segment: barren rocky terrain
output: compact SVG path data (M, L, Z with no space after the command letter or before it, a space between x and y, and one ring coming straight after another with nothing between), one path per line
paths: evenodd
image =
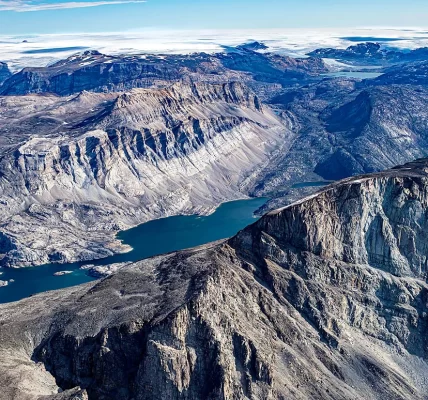
M249 43L218 54L109 56L93 51L81 53L46 67L25 69L12 75L8 72L0 91L0 237L1 266L16 267L99 258L128 249L114 238L117 232L156 218L180 214L209 213L222 202L250 196L263 196L271 199L263 211L279 207L314 191L313 187L294 188L304 182L329 181L363 173L378 171L428 155L426 70L424 62L394 65L378 78L370 80L334 78L323 75L329 69L320 58L297 59L267 52L262 43Z
M236 83L218 85L178 83L167 89L137 89L124 93L94 94L85 92L69 97L50 95L7 96L0 99L0 119L4 133L2 137L0 167L2 241L3 265L17 266L98 258L126 249L115 238L116 231L156 218L183 213L208 212L221 202L246 197L240 186L268 161L269 156L286 142L288 133L279 118L243 85Z
M380 173L355 177L331 185L320 192L291 205L271 212L232 239L131 264L104 280L74 288L42 294L19 302L0 306L0 375L1 397L9 400L100 399L369 399L426 399L428 395L427 300L428 159Z

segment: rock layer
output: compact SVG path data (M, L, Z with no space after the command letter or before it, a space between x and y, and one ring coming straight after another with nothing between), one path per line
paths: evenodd
M247 88L239 84L210 85L202 84L177 84L168 89L156 90L135 89L127 93L103 95L84 93L68 98L47 96L38 102L38 96L24 98L24 104L28 104L27 114L22 109L22 97L4 98L6 136L0 161L0 187L2 191L0 209L1 229L0 252L4 254L2 265L17 266L98 258L126 249L114 237L116 231L134 226L150 219L183 213L208 212L221 202L245 197L239 186L268 160L268 156L286 140L287 132L277 117ZM24 132L25 126L37 126L34 120L41 118L52 122ZM18 108L17 115L13 117L10 110Z
M428 391L425 377L428 372L426 259L427 251L425 236L428 204L428 159L378 174L366 175L334 184L319 193L285 208L270 213L229 240L136 263L101 281L74 288L38 295L14 304L0 306L0 381L7 399L69 399L73 398L129 400L140 399L427 399ZM55 394L59 387L65 392Z

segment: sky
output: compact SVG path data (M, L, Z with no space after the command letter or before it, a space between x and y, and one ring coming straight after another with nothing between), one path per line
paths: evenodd
M374 26L393 27L423 27L428 25L428 0L251 0L71 0L0 0L0 35L13 35L52 34L132 31L151 28L166 29L221 29L314 28L349 28Z

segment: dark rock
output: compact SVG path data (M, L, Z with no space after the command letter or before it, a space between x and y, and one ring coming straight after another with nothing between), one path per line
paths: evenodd
M317 49L307 54L312 57L335 59L341 61L353 63L367 64L382 65L387 64L404 63L428 60L428 48L419 48L414 50L408 51L394 49L384 48L378 43L366 42L351 46L345 49L326 48Z
M425 376L428 372L427 267L428 242L425 238L428 227L428 159L419 161L381 173L348 179L332 185L313 196L268 214L230 240L138 262L101 281L74 288L43 294L15 303L0 306L0 381L4 398L62 400L78 395L91 400L172 399L303 399L426 399L428 392Z

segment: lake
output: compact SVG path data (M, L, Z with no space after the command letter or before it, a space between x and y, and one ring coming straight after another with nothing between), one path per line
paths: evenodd
M87 275L85 270L78 269L82 266L90 264L99 265L104 265L121 262L137 261L142 259L161 254L193 247L232 236L245 227L259 219L253 215L257 209L266 203L267 199L261 198L242 200L224 203L212 214L208 216L177 216L154 220L118 234L118 238L133 248L130 252L111 256L104 259L66 264L48 264L42 266L16 269L0 268L0 280L12 280L16 281L4 287L0 287L0 303L4 303L18 300L40 292L68 287L95 280ZM59 276L52 275L60 271L74 271L70 274Z

